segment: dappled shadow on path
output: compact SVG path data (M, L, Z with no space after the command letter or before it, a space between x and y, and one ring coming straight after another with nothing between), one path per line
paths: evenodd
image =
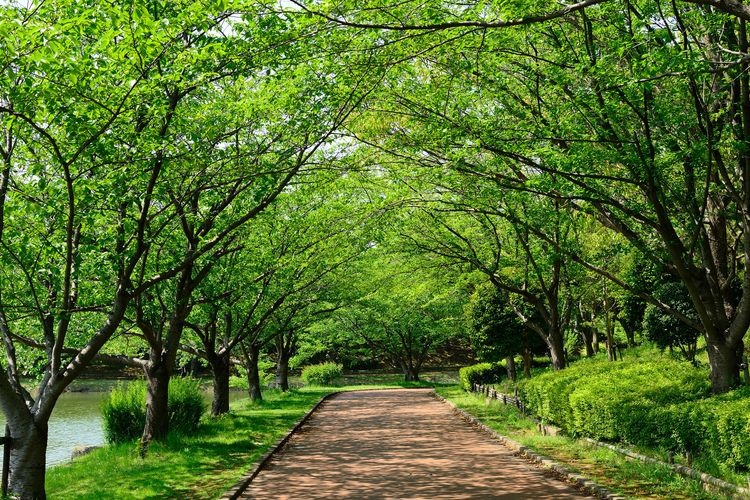
M428 390L391 390L345 393L325 403L258 476L240 498L453 498L512 498L557 499L582 498L580 493L512 454L509 450L468 425L453 414L448 406L435 400Z

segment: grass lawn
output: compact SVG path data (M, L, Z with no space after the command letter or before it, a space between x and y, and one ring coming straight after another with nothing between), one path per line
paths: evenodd
M697 481L685 478L663 466L627 460L621 455L609 450L594 446L586 442L563 436L543 436L537 431L535 422L521 414L515 407L504 405L500 402L465 392L457 386L437 388L437 392L499 433L559 462L617 493L630 498L711 499L726 498L725 495L711 494L703 491L701 484Z
M50 498L100 499L105 498L132 499L155 498L217 498L231 488L260 458L281 437L324 395L341 390L394 387L408 387L421 385L398 383L394 379L390 384L362 385L339 387L307 387L286 393L270 390L264 392L264 401L254 405L247 399L234 402L228 415L214 419L206 416L198 432L191 436L170 435L165 443L153 443L145 460L138 457L136 442L104 447L64 465L53 467L47 471L46 490Z

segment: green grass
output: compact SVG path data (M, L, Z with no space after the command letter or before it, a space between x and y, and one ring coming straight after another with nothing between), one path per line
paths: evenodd
M341 390L387 388L385 384L333 387L308 387L283 393L271 390L264 391L264 401L254 404L247 399L234 402L228 415L217 418L204 417L198 432L189 436L171 434L164 443L153 443L145 460L138 456L136 442L101 448L68 464L54 467L47 471L46 490L50 498L98 499L103 498L134 499L153 498L193 498L198 499L217 498L231 488L260 458L271 446L288 432L294 423L298 420L324 395ZM430 384L422 383L407 386L426 386Z
M621 455L609 450L592 445L586 442L563 436L543 436L537 431L535 422L524 416L514 407L504 405L500 402L462 391L459 387L437 387L437 392L499 433L559 462L617 493L633 498L710 499L726 498L725 496L705 492L698 481L685 478L663 466L627 460Z

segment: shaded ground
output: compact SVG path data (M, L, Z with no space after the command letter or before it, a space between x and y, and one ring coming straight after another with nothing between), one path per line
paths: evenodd
M326 402L255 479L240 498L322 498L339 497L362 498L481 498L570 499L583 497L579 492L515 456L506 448L469 426L452 412L449 406L434 399L430 390L412 390L367 391L344 393Z

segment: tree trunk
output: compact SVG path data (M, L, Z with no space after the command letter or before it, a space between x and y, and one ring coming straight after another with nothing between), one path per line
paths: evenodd
M533 356L531 351L527 346L523 352L523 356L524 376L527 378L531 378L531 368Z
M710 376L712 391L717 394L726 392L740 384L740 367L742 356L742 342L739 347L729 346L724 342L716 343L708 339L707 346L708 357L711 370Z
M610 332L607 332L607 337L606 344L608 360L611 361L617 361L617 353L616 351L617 347L614 339Z
M621 321L621 325L622 325L626 335L627 343L628 348L632 348L635 347L635 330L627 327Z
M419 371L413 366L409 366L404 369L404 376L406 382L419 382Z
M591 332L592 346L594 353L598 353L600 350L598 335L598 333L595 327L592 327Z
M592 342L593 334L593 329L587 326L582 326L579 330L580 335L583 341L587 357L591 357L595 354L594 349Z
M11 449L9 487L12 496L24 499L46 499L45 486L46 453L48 429L47 422L38 423L29 415L28 421L20 422L9 419L9 424L13 441L13 445Z
M163 440L167 436L169 424L168 403L168 387L170 379L170 374L164 362L158 358L149 362L146 370L147 384L146 413L146 420L142 437L142 445L141 454L145 455L149 443L153 440Z
M211 411L211 415L215 417L229 412L229 389L230 367L229 352L222 355L218 355L208 360L211 367L213 378L213 397Z
M605 326L607 341L606 342L608 359L610 361L617 361L617 356L614 335L614 328L611 309L613 307L609 298L605 296L604 303Z
M550 354L552 365L555 370L560 370L566 368L566 361L564 343L562 332L557 327L550 330L547 338L547 342Z
M254 402L262 401L262 396L260 378L258 366L260 346L256 343L252 342L246 352L246 365L248 385L248 392L250 400Z
M506 369L508 377L511 381L516 381L517 375L516 370L516 366L514 356L507 356L506 359Z
M280 353L277 360L276 371L276 387L285 392L289 390L288 378L289 368L289 358L288 353Z

